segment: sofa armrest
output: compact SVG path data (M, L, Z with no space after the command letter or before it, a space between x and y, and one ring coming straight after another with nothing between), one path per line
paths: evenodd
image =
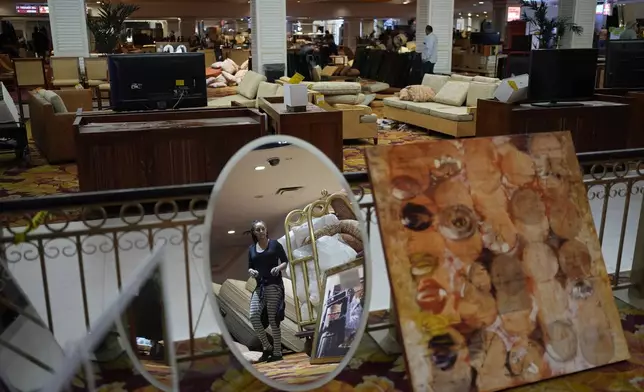
M75 161L76 157L75 129L73 125L76 118L76 113L69 112L65 113L57 113L50 116L48 121L45 126L45 131L48 136L48 151L46 154L47 159L50 163L67 162Z
M92 111L93 107L92 102L92 90L86 89L81 90L73 89L67 90L56 90L55 92L60 96L64 103L69 113L75 113L77 109L81 108L85 111Z

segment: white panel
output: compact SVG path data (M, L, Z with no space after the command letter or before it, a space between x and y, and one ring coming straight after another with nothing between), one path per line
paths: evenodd
M49 0L48 3L54 55L58 57L89 57L88 30L86 20L86 8L84 0Z
M285 0L251 0L252 64L253 71L263 74L264 65L269 64L284 64L285 70L287 61L286 54L286 11Z
M421 52L423 47L423 42L425 35L425 26L429 24L432 26L434 34L436 34L438 43L438 59L434 69L434 73L451 73L454 14L454 4L453 0L417 0L417 39L417 51Z
M595 24L595 12L596 2L591 0L561 0L559 3L559 15L563 17L570 17L573 22L583 27L583 32L580 36L569 32L562 38L561 45L562 48L592 48L594 28Z

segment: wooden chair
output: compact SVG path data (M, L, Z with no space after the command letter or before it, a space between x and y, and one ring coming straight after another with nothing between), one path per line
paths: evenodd
M81 82L81 78L79 68L79 59L75 57L50 57L50 63L53 73L53 80L52 82L53 86L60 88L65 87L73 87Z
M47 79L45 73L44 60L41 58L15 58L13 61L13 66L15 78L16 89L18 97L18 103L21 121L24 121L24 113L23 106L22 93L23 89L44 88L48 87Z
M89 58L84 58L86 82L87 86L92 90L98 104L98 109L102 111L102 91L109 91L109 81L108 74L107 57L91 57Z

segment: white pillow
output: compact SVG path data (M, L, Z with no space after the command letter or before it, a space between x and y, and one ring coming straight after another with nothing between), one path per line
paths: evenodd
M328 214L323 216L312 220L314 232L325 227L326 226L335 224L339 224L339 219L333 214ZM296 249L301 247L303 243L309 235L308 222L293 229L295 244L294 248Z
M471 82L467 95L466 106L471 107L477 106L478 99L490 99L494 97L494 94L497 88L497 84L477 82Z
M238 66L237 65L234 61L230 59L226 59L222 64L222 70L231 74L235 74L238 70Z
M470 82L474 80L474 77L470 76L463 75L457 74L452 74L450 79L456 81L463 81Z
M223 64L223 62L216 62L211 65L211 68L216 69L221 69Z
M434 98L434 101L440 103L453 106L462 106L465 101L466 100L470 84L469 82L459 81L454 81L450 80L441 88Z
M249 71L245 70L240 70L236 72L234 76L237 78L237 83L240 84L244 77L247 73Z
M359 83L351 82L318 82L312 84L311 89L324 95L356 95L361 93L361 86Z
M339 95L325 96L325 101L329 104L342 104L355 105L362 104L365 100L365 94L358 94L356 95Z
M247 60L243 62L240 67L241 70L248 70L248 65L249 61Z
M321 278L324 276L324 272L334 267L350 262L356 258L357 252L340 240L340 234L332 236L324 236L317 239L316 242L318 257L318 262ZM307 262L307 274L309 282L309 291L307 295L305 290L303 276L303 263L298 264L295 268L296 277L295 281L298 299L303 303L308 299L316 307L319 303L319 293L315 267L313 260ZM310 244L293 251L294 257L298 259L312 255L312 247Z
M425 74L421 83L422 85L430 87L437 94L442 88L449 80L449 76L443 75Z
M222 71L222 74L221 74L229 85L237 83L237 78L232 74L226 71Z

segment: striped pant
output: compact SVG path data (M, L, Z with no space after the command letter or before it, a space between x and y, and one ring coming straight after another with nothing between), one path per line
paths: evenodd
M282 356L281 337L281 333L279 325L276 320L282 294L279 285L268 285L264 287L263 296L261 300L257 289L253 292L250 305L250 321L260 340L265 351L270 350L270 344L267 338L266 332L261 321L261 316L265 306L267 307L268 320L272 331L273 341L274 345L273 350L273 355L278 356Z

